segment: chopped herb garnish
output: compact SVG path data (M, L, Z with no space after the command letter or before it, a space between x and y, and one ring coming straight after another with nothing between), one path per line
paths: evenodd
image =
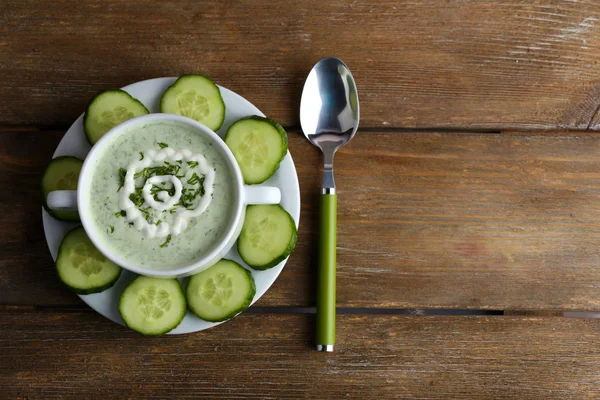
M165 242L160 245L160 249L161 248L165 247L169 243L171 239L171 235L169 234L166 238Z
M200 178L196 173L193 173L192 177L186 181L190 185L195 185L199 183L204 180L204 177Z
M159 142L157 143L159 147L164 148L168 147L168 144L161 142Z
M178 204L179 205L185 208L189 208L191 206L191 202L193 199L189 189L184 189L180 198L180 200Z
M139 209L144 203L144 199L142 193L142 188L136 188L136 190L134 193L130 194L129 198Z
M110 229L110 233L113 233L114 231L114 226L110 225L109 227Z
M116 218L125 217L127 216L125 215L127 215L125 210L120 210L122 211L119 211L115 213L114 214Z
M203 185L204 177L199 178L197 183L200 183L200 186L197 188L189 188L183 189L181 194L180 201L174 206L180 206L188 209L192 209L191 208L195 199L199 196L204 196L205 192Z
M180 159L172 162L164 161L162 165L148 167L138 171L134 174L134 178L139 185L139 179L146 181L150 178L156 176L174 176L182 180L186 178L187 172L190 168L195 168L200 164L196 161L187 161ZM168 210L170 214L177 214L177 206L190 210L192 209L197 199L205 195L205 191L204 187L205 177L201 174L192 172L192 176L187 179L187 183L189 187L182 189L179 202L172 208ZM134 193L129 194L129 198L138 210L143 214L146 221L157 226L164 222L157 217L151 208L146 203L143 194L143 186L135 187ZM156 201L162 201L159 197L159 193L164 191L172 198L175 194L176 190L174 185L169 182L161 182L151 186L150 193ZM128 171L123 168L119 168L119 176L121 180L121 188L123 185ZM127 216L125 211L113 213L117 218ZM166 143L158 142L158 145L162 148L169 147ZM144 159L144 153L139 151L140 161ZM189 169L182 170L182 166L185 161ZM164 247L169 242L170 238L168 237L166 242L160 247Z
M119 186L118 192L122 188L124 184L125 178L127 172L128 171L123 168L119 168L120 188Z
M180 171L181 167L179 165L175 165L165 162L166 165L146 168L138 172L134 176L135 179L142 177L144 181L151 177L159 175L173 175L177 177L183 177L184 175L180 176L178 175Z
M145 181L149 176L147 176L148 172L149 169L147 168L134 174L134 179L136 179L142 176Z
M154 185L153 185L150 191L151 195L153 196L156 201L161 201L158 197L158 193L162 191L166 191L171 197L174 196L175 192L175 187L173 186L170 188L164 188Z
M144 208L139 208L139 210L143 215L144 213L144 217L148 223L152 223L153 219L153 218L149 211L150 209L150 207L146 207Z

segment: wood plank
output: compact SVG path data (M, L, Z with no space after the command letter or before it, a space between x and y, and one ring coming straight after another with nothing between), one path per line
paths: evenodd
M73 121L97 91L155 77L201 72L248 98L270 116L289 126L298 126L298 105L303 81L311 67L320 57L334 55L346 61L355 75L361 99L363 127L462 127L500 129L509 127L542 128L586 128L600 102L600 10L596 0L569 1L503 0L444 2L433 0L399 2L394 0L341 2L333 0L321 1L250 0L244 1L160 1L140 0L133 2L95 0L50 2L41 8L38 1L6 0L0 13L0 76L3 96L0 105L0 124L24 124L65 127Z
M0 304L13 305L62 304L83 304L75 295L71 294L60 285L44 236L41 217L40 176L45 165L50 159L64 132L48 131L3 129L0 133L0 212L2 216L0 220L0 293Z
M600 106L599 106L590 123L588 127L588 129L593 130L600 130Z
M600 134L553 132L506 135L496 134L401 134L368 132L357 136L356 142L343 149L336 159L337 182L340 189L338 257L339 267L339 300L346 306L363 306L420 308L439 307L478 308L559 311L565 309L598 309L600 305L597 294L600 284L599 253L597 249L600 227L597 223L600 217Z
M326 398L487 399L491 398L562 399L597 398L600 394L597 371L600 367L600 320L528 317L482 317L340 316L338 322L338 345L335 354L316 353L310 343L313 335L314 318L304 315L245 314L226 324L198 334L157 338L143 338L91 313L54 314L50 313L2 313L0 320L0 389L6 398L137 398L152 399L175 398L287 398Z
M339 193L338 240L338 307L511 309L552 311L573 310L600 311L600 269L599 265L600 215L600 134L591 132L505 133L501 134L398 133L363 131L336 156L336 176ZM2 255L0 259L0 304L15 305L80 304L59 285L41 230L37 194L38 175L60 136L61 132L7 131L0 133L0 239ZM313 306L315 273L320 153L298 133L289 133L290 148L298 170L302 200L301 221L297 248L277 282L257 305L262 306Z

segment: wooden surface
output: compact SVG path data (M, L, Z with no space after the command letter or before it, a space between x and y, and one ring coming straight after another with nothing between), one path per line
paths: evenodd
M597 0L371 1L134 1L41 2L5 0L0 10L0 398L420 398L470 398L575 399L598 398L600 320L563 318L563 311L585 311L568 315L593 316L600 311L600 20ZM100 317L60 285L42 233L38 177L67 128L97 91L150 78L200 72L244 96L287 129L303 197L298 246L277 281L251 311L205 333L146 339ZM314 315L303 313L315 305L316 248L320 153L300 135L297 110L304 77L319 58L332 55L342 58L354 72L361 102L361 128L356 138L335 157L339 198L338 233L338 299L339 315L336 354L313 352ZM495 310L508 316L406 316L407 309L419 314L421 309L453 310Z
M362 125L372 127L437 127L502 129L508 127L533 128L587 128L599 104L600 12L597 0L567 1L504 0L468 1L346 1L270 0L178 2L143 0L124 2L99 0L46 2L42 7L38 1L4 0L0 17L0 68L3 78L0 123L65 127L75 119L95 92L110 87L119 87L143 79L201 71L246 97L271 116L287 126L298 126L298 103L304 78L314 63L323 56L337 55L350 66L360 92Z
M0 328L4 333L0 338L0 385L4 398L63 398L66 394L74 398L94 398L101 394L109 398L228 398L306 399L361 398L447 399L452 398L481 399L499 398L542 399L579 399L600 397L597 372L600 367L600 320L571 319L536 317L482 317L340 316L338 323L339 350L335 354L315 353L309 340L313 333L314 319L310 316L246 314L229 323L202 333L183 336L144 339L115 325L92 313L44 313L22 314L0 313Z
M355 139L336 156L336 177L339 191L338 224L338 306L343 307L571 310L600 311L600 266L600 133L584 132L502 133L399 133L368 131L358 133ZM76 297L64 290L59 284L40 224L37 181L40 172L63 132L5 130L0 136L0 188L8 192L18 181L20 189L11 197L0 198L6 226L15 226L5 234L3 267L0 271L0 304L39 305L80 304ZM289 142L299 175L302 199L301 223L297 248L274 287L258 302L257 306L314 306L315 257L317 222L320 154L297 132L290 132Z

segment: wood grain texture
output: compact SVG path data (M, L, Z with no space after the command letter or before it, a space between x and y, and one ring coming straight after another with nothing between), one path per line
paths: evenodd
M118 87L143 79L201 72L248 98L270 116L289 126L298 126L297 110L303 81L313 64L321 57L334 55L343 59L354 73L360 94L363 127L449 127L499 129L510 127L541 128L587 128L600 102L600 10L596 0L568 1L502 0L444 2L436 0L401 2L393 0L371 1L220 1L73 1L47 2L6 0L0 11L0 75L1 79L0 124L66 127L84 109L91 96L103 88Z
M553 310L572 309L597 309L600 305L596 292L600 284L598 256L600 206L598 178L600 174L600 134L552 132L508 135L498 134L403 134L366 132L357 136L356 142L343 149L336 159L337 180L340 191L338 227L339 299L347 306L438 307ZM360 292L361 286L370 288Z
M588 129L593 130L600 130L600 105L597 110L589 124Z
M507 133L502 134L398 133L368 131L358 133L355 139L336 156L336 180L339 192L338 221L338 307L510 309L555 311L568 310L600 310L600 269L598 265L600 232L600 134L592 132ZM37 193L38 175L62 133L58 132L4 130L0 135L0 239L2 255L0 259L0 305L28 305L81 304L59 285L40 227ZM290 132L290 149L297 167L301 189L302 205L298 245L285 269L272 288L256 305L263 306L314 306L318 199L321 156L299 133Z
M339 316L338 321L338 345L334 354L316 353L311 345L313 318L309 316L289 315L245 314L226 324L198 334L157 338L143 338L91 313L54 314L50 313L2 313L0 321L0 388L3 397L16 399L31 398L142 398L146 399L189 398L339 399L343 398L468 399L510 398L531 399L573 399L596 398L600 395L597 372L600 367L600 320L521 317L457 317Z

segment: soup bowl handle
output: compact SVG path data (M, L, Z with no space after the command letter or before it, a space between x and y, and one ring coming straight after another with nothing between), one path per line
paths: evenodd
M77 190L58 190L57 191L53 191L48 194L46 201L48 208L52 210L77 210Z
M279 204L281 200L281 193L278 187L254 186L244 185L244 204Z

